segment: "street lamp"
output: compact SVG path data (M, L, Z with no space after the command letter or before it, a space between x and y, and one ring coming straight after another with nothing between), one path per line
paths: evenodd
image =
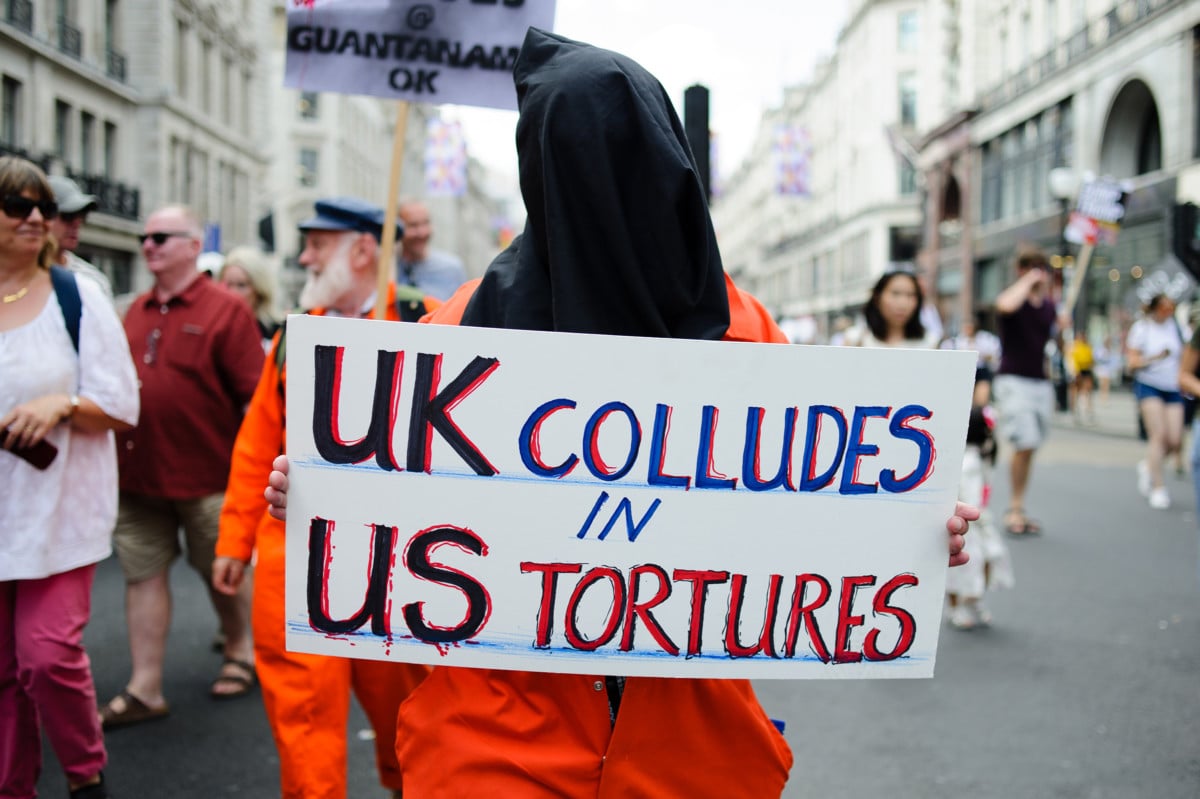
M1070 205L1078 190L1080 179L1078 174L1073 169L1066 167L1055 167L1048 172L1047 179L1049 192L1059 203L1060 213L1058 262L1063 271L1064 286L1069 283L1066 268L1071 260L1069 254L1069 243L1065 235L1069 221ZM1086 320L1086 283L1080 288L1080 296L1077 300L1074 318L1075 328L1081 330Z

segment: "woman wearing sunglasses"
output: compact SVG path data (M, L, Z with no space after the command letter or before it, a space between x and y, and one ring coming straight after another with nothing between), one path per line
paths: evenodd
M108 556L117 500L116 452L111 431L131 428L139 417L136 376L120 321L99 287L87 280L75 281L79 304L54 291L50 268L56 246L47 224L58 212L46 175L35 165L17 157L0 157L0 532L0 738L0 796L34 797L41 765L40 736L46 735L64 769L72 798L101 799L108 796L101 771L106 761L89 661L81 641L90 613L90 597L95 564ZM66 322L79 307L77 347Z

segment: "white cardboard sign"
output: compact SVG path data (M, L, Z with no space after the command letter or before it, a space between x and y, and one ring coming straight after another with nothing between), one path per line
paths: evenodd
M432 104L451 103L516 110L512 70L528 27L553 28L555 0L430 0L421 3L408 0L290 0L287 15L285 86L307 90L371 95Z
M815 347L594 336L292 316L288 323L288 449L291 465L287 536L287 641L291 651L436 664L571 673L749 678L926 677L933 674L947 559L946 522L955 506L974 369L974 353Z

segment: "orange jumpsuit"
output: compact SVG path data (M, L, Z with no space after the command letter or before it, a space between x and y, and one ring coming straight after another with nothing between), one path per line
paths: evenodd
M237 437L215 554L248 562L256 548L252 619L256 664L266 711L280 757L282 796L286 799L346 799L346 734L351 686L375 730L376 757L382 785L396 791L402 786L396 755L395 722L398 706L428 673L428 666L344 658L287 652L285 645L285 525L269 516L263 490L275 457L285 451L284 375L277 371L275 353L280 341L277 335ZM398 320L393 288L389 290L388 319ZM425 299L425 311L438 307L437 300ZM319 308L312 314L325 315Z
M402 706L398 723L397 743L406 799L477 796L523 799L663 799L667 797L711 797L757 799L781 795L792 764L791 750L760 706L748 680L627 678L615 725L611 723L605 676L438 667ZM725 340L788 342L758 300L736 288L726 276L731 320ZM470 282L422 322L457 324L476 284Z

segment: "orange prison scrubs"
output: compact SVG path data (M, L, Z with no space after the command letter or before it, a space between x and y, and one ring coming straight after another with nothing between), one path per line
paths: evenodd
M285 525L269 516L263 493L273 460L285 447L284 377L275 368L277 335L237 438L215 554L248 562L255 548L258 554L254 576L252 622L257 670L268 718L280 757L282 796L286 799L346 799L346 733L351 687L376 732L376 756L382 785L395 791L402 786L396 753L395 724L398 706L428 674L428 666L286 652L285 641ZM397 320L393 287L389 290L388 319ZM437 300L425 299L426 312L438 306Z
M781 795L792 764L791 750L764 712L747 680L627 678L615 726L611 722L604 676L558 674L438 667L402 706L396 737L406 799L455 799L466 796L504 797L508 799L663 799L667 797L721 797L725 799L760 799ZM725 340L788 342L758 300L736 288L726 276L731 322ZM423 322L457 324L477 282L467 284Z

